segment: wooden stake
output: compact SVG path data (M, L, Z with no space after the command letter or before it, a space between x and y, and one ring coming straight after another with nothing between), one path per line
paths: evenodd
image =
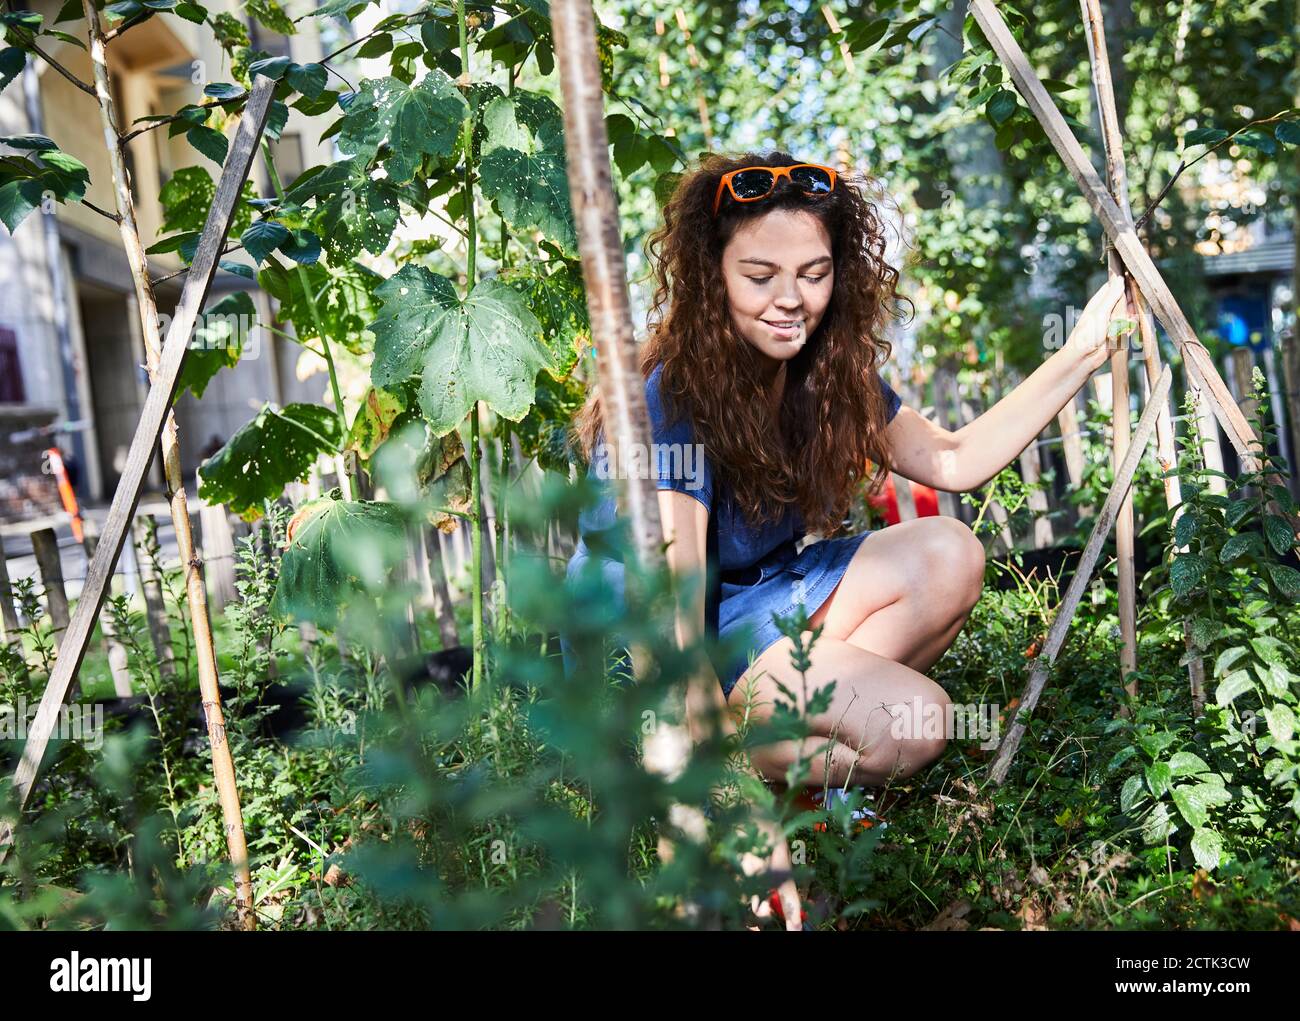
M32 726L12 783L20 810L26 803L58 715L86 651L94 621L102 606L115 560L120 555L154 447L168 430L163 454L172 493L172 510L182 562L187 565L187 587L202 694L212 749L214 771L235 878L236 904L244 927L255 928L251 880L233 765L225 735L212 638L204 595L202 565L194 551L183 487L171 481L179 479L179 449L170 409L189 341L208 293L270 106L276 82L259 75L248 98L162 350L151 366L151 384L85 585ZM82 0L91 35L91 54L105 137L114 170L124 241L139 292L152 298L140 240L134 226L130 189L116 127L103 35L93 3ZM148 335L158 336L156 308L142 303L140 311ZM13 840L11 827L0 824L0 860Z
M1089 581L1107 536L1118 514L1121 503L1128 493L1142 454L1152 434L1160 403L1168 393L1171 381L1171 370L1166 366L1152 392L1152 397L1140 420L1124 462L1117 471L1114 482L1090 535L1065 596L1056 612L1039 656L1035 659L1030 678L1022 695L1013 720L989 768L990 779L998 786L1004 781L1026 729L1026 721L1035 708L1047 681L1048 673L1063 646L1070 624Z
M70 609L66 591L56 533L51 527L33 532L30 536L33 551L41 578L48 612L54 634L58 637L67 630L70 620ZM60 639L55 637L56 644Z
M1103 22L1099 0L1080 0L1101 130L1103 149L1110 192L1128 226L1133 226L1128 196L1122 132L1118 119ZM1135 533L1133 503L1131 493L1122 503L1116 525L1116 537L1118 614L1121 636L1121 677L1130 696L1136 695L1136 682L1128 678L1137 666L1136 609L1136 585L1134 555ZM1111 357L1112 403L1112 470L1118 470L1131 443L1129 353L1127 338L1116 338ZM1125 278L1124 265L1112 246L1107 245L1108 274L1111 281Z
M117 637L111 615L106 612L100 615L100 627L102 632L115 694L119 697L128 697L133 694L128 652ZM98 543L98 528L93 519L86 518L83 525L83 546L88 564L92 560ZM113 581L110 577L108 592L112 593Z

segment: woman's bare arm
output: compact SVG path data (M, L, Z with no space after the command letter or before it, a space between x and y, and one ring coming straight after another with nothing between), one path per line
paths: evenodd
M886 431L895 472L906 478L947 492L963 492L979 488L1004 468L1034 440L1108 357L1108 328L1118 302L1123 300L1122 285L1118 281L1106 284L1090 300L1066 344L993 407L955 432L927 420L912 408L901 408Z
M665 541L669 542L666 555L669 568L675 578L697 578L689 594L683 592L678 600L675 618L675 634L679 648L698 643L705 635L705 572L707 564L707 534L709 510L701 502L690 495L673 490L658 490L659 504ZM719 680L711 662L706 660L688 685L686 710L691 741L697 742L707 736L711 720L719 720L726 734L734 734L735 730Z

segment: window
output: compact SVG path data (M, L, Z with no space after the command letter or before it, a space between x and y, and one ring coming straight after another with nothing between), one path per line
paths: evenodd
M26 400L17 348L17 338L14 331L0 326L0 403L22 403Z

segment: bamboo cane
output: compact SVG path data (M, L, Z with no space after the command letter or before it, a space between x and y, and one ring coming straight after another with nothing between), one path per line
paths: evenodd
M1015 718L1008 729L989 768L990 779L996 786L1004 782L1026 728L1028 718L1035 708L1047 681L1049 671L1063 646L1068 630L1111 527L1128 492L1142 454L1153 431L1159 405L1167 396L1172 378L1167 365L1152 390L1151 398L1140 420L1123 463L1118 469L1111 489L1095 523L1068 589L1054 617L1041 651L1034 663L1030 678L1022 694Z
M1124 217L1131 223L1122 133L1118 118L1101 10L1099 0L1080 0L1101 127L1102 143L1110 192ZM1121 677L1130 696L1136 695L1136 681L1128 678L1137 666L1136 609L1136 585L1134 555L1135 527L1131 492L1121 506L1116 526L1118 612L1121 636ZM1112 399L1112 471L1116 470L1123 461L1130 442L1130 411L1129 349L1126 337L1117 338L1111 357ZM1111 280L1127 278L1123 264L1112 244L1107 242L1108 275Z

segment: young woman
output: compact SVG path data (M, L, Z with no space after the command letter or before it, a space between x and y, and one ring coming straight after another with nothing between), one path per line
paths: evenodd
M641 363L656 450L660 506L671 571L691 575L712 564L718 573L678 626L678 637L746 635L746 649L691 689L687 707L749 705L751 718L764 719L779 696L779 684L801 695L804 690L790 660L792 645L771 620L804 604L811 627L825 627L812 650L806 690L810 696L835 681L830 709L810 720L826 744L816 751L810 785L878 784L914 773L940 756L947 740L891 726L902 710L946 720L947 694L925 673L953 642L980 594L985 564L983 546L963 522L928 516L878 531L836 535L871 461L877 485L891 472L937 489L956 492L978 489L1020 454L1108 357L1107 326L1123 293L1111 283L1095 294L1066 344L994 407L958 431L949 431L903 405L877 372L890 353L885 326L899 311L898 274L885 260L884 226L862 183L780 152L707 157L681 179L649 244L657 286ZM598 401L591 395L576 428L594 476L607 477ZM614 523L613 493L583 518L569 576L593 556L591 537ZM759 749L753 764L770 779L780 779L799 750L793 742ZM620 592L622 564L605 558L601 565ZM696 443L706 452L701 461L688 456Z

